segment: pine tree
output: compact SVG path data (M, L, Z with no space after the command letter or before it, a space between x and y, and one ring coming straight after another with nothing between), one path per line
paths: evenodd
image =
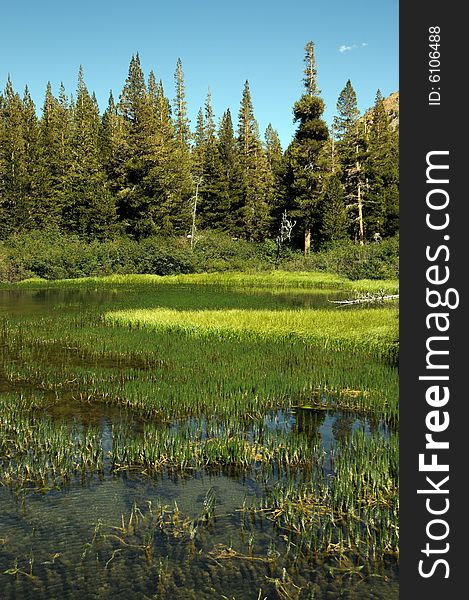
M71 160L71 140L73 124L73 115L74 107L73 96L67 97L63 83L60 85L56 117L58 136L58 185L57 194L62 212L66 201L67 189L66 190L68 172L70 168Z
M321 230L321 242L326 244L348 238L348 233L349 221L345 201L345 196L343 186L337 175L330 175L323 198L321 200L322 223Z
M283 184L284 172L284 157L278 133L269 122L265 132L265 152L268 168L270 173L271 189L271 197L269 201L272 220L272 234L276 234L280 226L285 210L285 192Z
M238 126L238 150L242 176L242 193L241 204L238 208L237 221L239 229L239 234L244 236L248 239L257 240L263 239L268 233L270 222L269 207L268 203L271 183L266 159L259 136L258 124L254 116L248 80L246 80L240 107Z
M185 87L184 76L181 59L178 58L174 77L176 92L174 100L174 117L176 137L180 145L188 149L191 136L190 131L190 122L187 113L187 104L185 96Z
M295 217L304 233L304 247L305 253L309 252L312 239L315 246L319 247L321 227L320 199L322 195L325 178L325 173L321 167L320 157L325 143L328 138L328 129L321 117L324 110L324 102L317 96L319 92L316 82L316 72L313 43L309 42L306 46L305 93L294 105L294 118L299 124L295 137L286 152L287 167L285 173L285 180L291 205L287 207L289 214Z
M195 177L199 177L203 176L204 170L204 159L206 142L205 135L205 128L204 113L201 107L197 114L196 128L194 137L193 158L193 169Z
M127 139L126 138L126 124L123 116L119 113L118 106L116 105L112 91L110 91L107 107L103 114L102 121L102 125L101 148L103 163L105 167L110 188L116 198L125 175L125 170L124 165Z
M334 128L338 141L337 145L339 160L339 170L342 183L344 187L346 202L349 208L350 223L349 228L351 235L363 243L365 236L364 211L364 204L366 200L366 175L364 166L367 155L367 144L366 123L359 120L359 114L356 93L349 79L338 98L337 107L338 114L334 119Z
M28 190L29 179L28 174L28 166L26 152L24 105L19 95L14 90L10 78L8 77L3 97L0 119L0 231L3 238L12 233L30 228L32 224L32 208Z
M242 168L239 158L238 145L234 134L234 130L230 111L228 108L221 118L218 133L218 141L217 145L218 153L218 167L216 183L215 182L219 209L224 218L221 224L221 228L236 236L240 236L240 229L237 221L238 211L242 202L243 187Z
M138 138L138 133L144 138L145 129L148 117L148 100L144 74L141 65L139 55L137 51L136 55L132 55L129 67L128 76L120 97L119 106L119 111L129 125L133 127L134 138ZM132 142L137 143L136 139Z
M42 117L39 124L39 145L38 168L39 179L38 184L38 196L41 200L36 203L34 219L36 227L40 229L46 227L51 223L58 225L61 221L62 204L61 199L61 180L62 166L60 162L60 139L61 133L59 129L58 118L59 104L57 99L53 96L51 85L48 81L42 111Z
M340 94L337 103L337 109L338 115L333 118L335 136L340 140L344 140L350 133L353 129L358 119L360 114L358 109L356 93L349 78Z
M389 117L385 108L383 98L380 91L378 90L368 129L369 133L368 137L369 143L367 160L365 164L368 187L368 213L366 219L368 233L370 237L376 235L383 237L395 235L399 226L399 201L398 182L399 178L398 167L398 141L397 134L391 129Z
M368 137L366 120L358 120L347 137L347 147L343 146L341 153L341 160L342 178L344 185L346 196L346 201L350 217L350 233L354 239L363 245L366 237L366 227L365 223L366 215L366 204L368 204L368 185L367 180L366 165L368 158Z
M156 231L167 233L184 233L188 231L191 220L190 197L192 193L191 160L189 148L190 133L185 94L184 78L180 59L178 59L175 73L176 95L174 102L175 112L174 121L172 121L170 103L165 95L162 82L154 86L150 76L149 87L150 102L153 118L152 123L156 126L151 135L150 170L142 179L147 197L151 199L151 209L153 225Z
M177 138L176 127L171 118L171 109L169 100L165 95L161 79L158 84L150 72L148 91L152 108L151 167L147 176L144 180L146 193L152 198L152 208L156 229L166 234L187 233L191 222L191 214L190 199L192 192L191 161L188 147Z
M64 229L88 238L105 238L111 235L115 231L116 215L114 202L107 184L106 176L101 159L101 122L97 105L96 99L90 95L85 84L81 66L78 78L77 96L73 114L73 123L71 137L71 155L70 168L67 174L66 185L67 196L63 212L63 223Z
M120 146L118 153L120 165L116 171L117 177L117 200L119 219L123 224L127 233L138 238L149 235L158 230L158 224L156 216L156 204L148 180L155 161L154 153L155 135L155 120L152 113L152 102L148 93L144 75L138 53L131 58L127 79L121 93L117 109L123 121L123 134L119 142Z
M273 128L271 123L269 123L266 129L265 134L265 149L266 157L269 168L273 171L277 169L282 160L283 154L281 143L279 137L278 132Z
M31 227L37 226L36 214L40 200L40 180L39 157L40 153L39 138L39 125L36 113L36 109L29 92L28 86L26 86L23 99L23 131L25 164L26 172L24 186L24 197L26 205L30 208L30 215Z
M216 142L216 127L214 117L213 107L212 102L212 95L209 87L207 94L205 105L205 134L207 146L213 146Z
M151 141L153 150L162 151L162 147L171 144L175 139L175 132L171 117L171 109L169 100L165 95L163 84L161 80L157 82L153 71L150 71L148 82L148 92L151 109Z
M221 200L220 195L219 183L222 168L220 157L213 112L211 92L209 88L206 99L202 123L203 123L202 140L198 145L199 158L202 168L198 173L201 177L199 211L200 223L203 228L226 229L229 204ZM196 134L200 137L199 126Z
M158 120L158 130L163 138L167 140L174 138L174 127L171 118L171 108L169 100L165 95L163 84L161 80L160 80L156 90L156 112Z
M315 55L314 48L314 44L311 40L306 44L305 51L305 61L304 78L303 80L307 95L312 96L317 96L321 93L317 85L317 73Z

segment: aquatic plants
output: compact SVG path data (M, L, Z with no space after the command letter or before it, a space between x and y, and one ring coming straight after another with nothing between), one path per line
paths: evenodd
M279 310L275 311L261 310L200 310L188 311L157 308L159 309L135 309L128 311L114 311L103 314L106 323L166 331L180 331L203 337L235 339L289 339L296 338L310 345L319 346L325 351L330 349L337 350L358 351L380 355L386 355L397 336L397 322L393 322L392 313L389 309L364 309L357 311L330 309Z
M154 281L56 284L49 289L30 283L11 291L10 313L0 323L0 484L0 503L6 490L13 490L27 512L29 504L43 509L33 525L42 541L22 547L27 525L7 527L0 540L0 578L9 598L19 594L28 599L31 565L37 599L66 594L64 582L77 578L77 590L108 596L118 583L125 591L129 574L139 572L139 593L151 596L183 593L186 598L225 596L227 581L234 597L291 597L305 598L321 589L335 589L393 572L398 554L398 440L395 429L398 419L397 373L390 355L395 340L396 308L340 309L327 307L327 299L340 288L322 288L318 297L297 278L293 286L239 285L234 284L216 285L184 282L158 285ZM106 486L121 490L106 503L108 517L91 523L89 515L70 537L81 542L69 551L47 543L47 504L54 496L66 505L68 492L86 498ZM150 318L136 326L136 314ZM227 483L239 486L231 498ZM389 586L383 585L382 597L389 597Z

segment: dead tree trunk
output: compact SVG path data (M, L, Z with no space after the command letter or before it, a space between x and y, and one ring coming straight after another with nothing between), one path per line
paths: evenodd
M310 254L311 240L311 231L309 227L305 230L304 241L304 253L306 257Z

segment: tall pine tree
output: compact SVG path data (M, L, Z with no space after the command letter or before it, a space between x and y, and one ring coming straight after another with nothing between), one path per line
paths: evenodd
M122 117L124 124L124 129L120 144L119 154L121 165L116 171L117 177L117 201L119 217L127 232L137 238L148 236L158 230L158 220L155 214L156 208L153 192L147 181L154 166L154 149L155 121L152 115L152 105L147 89L144 75L138 53L131 58L128 75L119 100L118 113Z
M284 157L278 133L269 122L265 132L265 152L268 168L270 173L271 189L271 197L269 201L272 220L271 225L271 232L274 237L277 235L285 208L285 192L283 183L284 173Z
M90 95L84 82L83 71L80 66L78 79L77 96L73 113L73 121L71 137L71 155L70 166L66 179L66 198L63 212L64 228L69 231L87 238L101 238L111 237L115 233L116 215L114 202L109 189L103 163L101 157L101 121L97 104L95 97Z
M258 125L254 115L248 80L246 80L240 105L238 124L238 151L242 177L242 191L241 204L238 208L236 218L240 234L251 240L261 240L268 234L270 222L270 215L269 202L271 181L269 177L267 162L259 136Z
M389 237L397 233L399 225L399 198L398 183L399 179L398 166L398 140L397 133L391 129L389 117L386 111L382 95L378 89L374 106L368 126L368 155L365 167L368 187L367 197L368 195L366 222L367 229L369 236Z
M340 140L344 140L350 133L353 129L360 115L358 108L356 93L349 78L340 94L337 103L337 115L333 118L335 136Z
M51 85L49 81L46 88L45 97L42 109L42 115L39 125L39 145L38 168L39 177L38 188L38 201L35 208L35 224L39 229L48 228L51 224L58 226L62 221L62 214L64 198L65 174L68 168L68 162L70 127L70 117L65 98L65 92L61 88L61 102L53 96Z
M219 209L224 216L221 227L235 236L241 235L239 224L237 217L241 205L243 192L243 186L242 167L240 162L237 141L234 132L233 124L230 110L228 108L221 118L218 133L218 163L217 178L215 183L218 200Z
M305 93L294 105L294 120L299 123L295 136L286 153L287 166L285 177L290 204L287 208L289 213L296 218L304 234L304 253L309 253L311 242L318 248L320 241L322 222L320 204L325 176L321 164L320 158L323 147L328 138L328 129L321 117L324 110L324 103L318 95L319 91L316 82L316 68L313 42L309 42L306 46L305 63Z
M154 99L151 89L151 76L149 86L153 106L155 110L153 114L156 119L156 131L153 148L153 164L147 179L148 190L154 200L156 223L160 232L168 234L187 234L190 228L191 218L190 198L192 193L191 161L188 146L177 137L176 126L171 117L171 108L169 100L165 95L162 81L157 85Z
M25 106L18 93L14 91L10 78L8 77L1 104L0 123L0 229L2 237L6 237L10 234L19 231L30 229L32 224L32 207L30 195L28 192L30 185L28 170L25 111Z
M199 213L201 226L205 228L219 229L220 230L226 229L227 225L229 204L224 197L220 195L219 183L222 167L220 157L212 104L211 92L209 88L206 100L203 118L202 145L198 144L201 151L202 169L197 172L202 177L200 189ZM200 138L200 133L198 130L198 135Z
M176 92L173 103L174 109L174 118L176 137L181 146L188 148L191 136L190 129L190 123L187 112L187 103L185 95L185 86L183 69L180 57L177 61L174 79Z
M338 140L337 144L340 167L340 177L344 187L346 202L350 219L349 228L351 235L363 245L365 237L365 206L367 188L366 181L365 163L367 156L367 146L366 125L365 121L359 119L359 114L356 93L349 79L338 98L337 107L338 114L334 119L335 134Z
M204 113L202 108L200 108L197 115L196 128L194 136L194 145L192 154L194 175L197 177L203 176L204 170L204 159L206 143L205 134L205 128Z
M26 174L25 178L24 187L25 204L29 207L31 227L37 227L38 224L36 216L37 208L40 201L40 177L39 160L40 150L39 127L35 106L30 95L28 87L26 86L23 98L23 132Z

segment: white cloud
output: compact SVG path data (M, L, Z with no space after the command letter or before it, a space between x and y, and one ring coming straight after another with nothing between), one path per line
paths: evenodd
M356 43L349 45L344 44L339 47L338 51L341 53L347 52L357 48L358 47L359 47ZM360 45L360 47L364 47L368 46L368 43L364 42L363 41Z

